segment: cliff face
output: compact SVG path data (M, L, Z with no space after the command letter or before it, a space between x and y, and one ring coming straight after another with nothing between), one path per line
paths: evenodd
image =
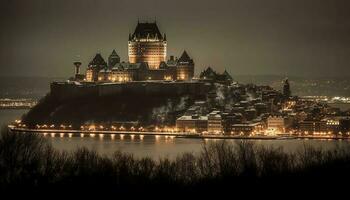
M102 122L106 123L116 121L137 121L146 126L161 124L174 125L176 117L183 114L188 107L193 104L195 100L202 100L206 98L206 94L204 91L196 90L196 86L181 85L176 91L184 91L180 94L173 90L173 92L168 88L152 91L149 89L157 87L143 88L138 84L139 89L134 88L127 90L119 90L121 86L115 87L108 87L104 86L102 90L94 89L100 91L96 93L80 93L76 96L73 90L80 91L73 86L71 89L57 88L40 101L36 106L29 111L27 115L23 117L23 122L30 126L34 126L37 124L70 124L77 127L87 122ZM132 87L125 85L122 87ZM194 87L189 90L188 87ZM67 85L62 86L67 87Z
M116 83L94 84L96 83L86 83L82 84L78 82L55 82L51 83L50 94L58 100L67 100L80 97L86 97L97 96L101 97L115 95L124 96L128 95L143 96L162 96L166 97L181 96L201 96L206 95L211 86L207 83L199 82L175 82L153 81L140 81L136 82Z

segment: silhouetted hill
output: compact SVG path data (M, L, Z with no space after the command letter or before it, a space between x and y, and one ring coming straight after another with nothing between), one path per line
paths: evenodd
M188 107L198 98L189 96L167 96L161 95L157 96L153 95L136 95L138 94L122 96L118 95L104 96L93 96L81 97L68 100L60 100L60 101L48 94L45 98L41 99L41 101L24 116L23 121L29 125L34 126L37 124L71 124L74 126L79 126L86 122L102 122L125 121L138 121L142 124L146 125L150 124L154 125L159 123L166 124L172 124L175 122L175 118L183 114Z

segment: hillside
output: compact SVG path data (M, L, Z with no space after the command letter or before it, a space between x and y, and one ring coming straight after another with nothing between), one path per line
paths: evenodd
M202 98L189 96L177 96L151 95L153 96L137 95L138 94L123 96L118 95L102 96L104 97L96 96L82 97L66 100L58 100L49 94L47 96L40 100L40 102L23 117L23 122L30 126L34 126L37 124L70 124L76 127L88 122L102 122L125 121L138 121L142 124L147 125L155 125L160 123L172 125L175 121L175 118L183 114L188 107L196 100L200 100Z

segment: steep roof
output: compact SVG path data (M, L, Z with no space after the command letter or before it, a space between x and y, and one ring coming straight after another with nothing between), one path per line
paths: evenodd
M190 57L189 56L186 51L184 51L181 56L178 60L178 62L191 62L192 61Z
M89 64L90 65L94 65L98 66L96 65L100 66L101 65L106 66L107 64L103 58L100 53L97 53L93 59Z
M216 78L217 74L211 67L208 67L208 68L201 72L200 74L200 78L208 78L213 79L211 78Z
M232 76L225 70L223 73L224 76L228 79L233 80Z
M162 40L163 38L162 34L160 32L158 27L156 23L138 23L132 36L132 38L137 37L135 38L142 39L146 39L148 35L151 38L155 38L157 35L158 39Z
M110 56L111 57L119 57L119 56L115 50L114 48Z

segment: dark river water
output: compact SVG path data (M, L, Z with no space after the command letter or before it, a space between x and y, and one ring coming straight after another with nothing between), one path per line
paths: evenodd
M122 139L116 135L115 139L94 137L95 138L87 137L82 138L78 137L71 137L73 138L65 137L54 137L46 136L47 140L58 150L68 150L66 151L74 150L80 147L86 147L97 151L102 154L111 155L118 150L125 152L134 154L137 157L141 157L148 156L157 159L163 157L167 157L174 158L178 155L187 152L198 153L201 151L203 144L218 142L221 140L204 140L200 139L178 138L169 139L163 136L157 139L153 136L145 136L142 140L136 136L133 140L128 136L126 136ZM316 147L326 149L331 149L337 146L350 146L350 142L346 140L254 140L255 143L270 146L279 147L283 147L285 151L292 152L300 150L306 145L310 145ZM19 119L21 115L28 110L0 110L0 124L5 125L14 120ZM236 143L232 139L227 142Z

